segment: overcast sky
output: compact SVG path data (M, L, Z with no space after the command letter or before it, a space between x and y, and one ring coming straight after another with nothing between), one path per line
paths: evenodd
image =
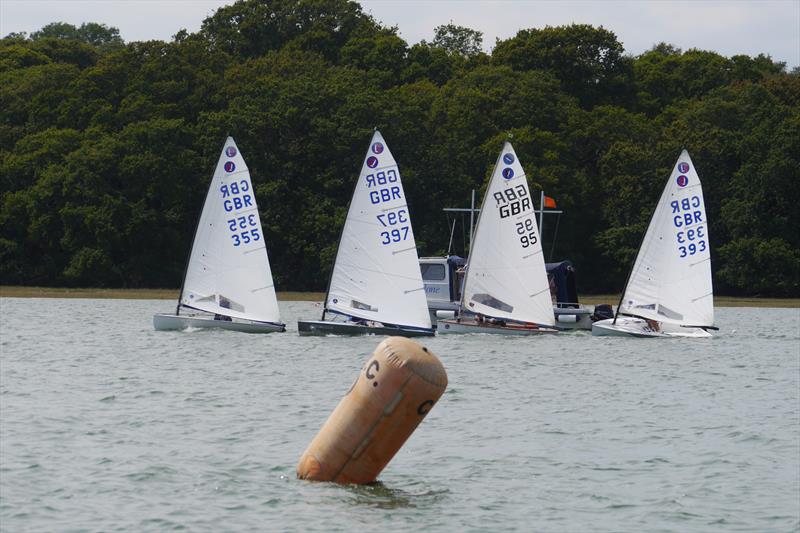
M614 32L628 53L636 55L663 41L683 49L696 48L715 51L726 56L745 54L752 56L764 53L779 61L785 61L790 69L800 65L800 0L561 0L363 0L360 5L386 26L398 26L400 35L410 44L432 39L434 27L451 22L484 32L484 49L490 51L497 38L504 39L515 35L519 29L579 23L601 26ZM11 32L32 32L51 22L60 21L78 25L84 22L99 22L118 28L125 42L154 39L168 40L182 28L195 33L203 20L221 6L231 4L234 0L0 0L0 35L4 36Z

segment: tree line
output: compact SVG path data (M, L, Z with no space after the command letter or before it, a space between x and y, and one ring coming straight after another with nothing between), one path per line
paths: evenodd
M638 57L627 54L613 31L582 24L522 30L484 54L481 32L451 24L434 28L432 40L411 45L349 0L242 0L215 11L195 34L181 29L170 41L123 42L117 29L98 24L53 23L30 35L12 34L0 39L0 283L9 284L110 287L179 287L199 211L224 138L233 135L250 169L278 290L324 290L352 190L374 127L380 129L400 166L420 255L446 254L452 228L443 207L467 207L472 189L480 199L503 141L511 138L538 204L537 189L554 198L564 215L545 217L544 248L548 259L572 259L582 293L620 291L654 207L682 147L688 149L704 184L716 292L733 295L800 296L800 73L765 55L732 57L660 43ZM464 230L457 228L454 252L465 253Z

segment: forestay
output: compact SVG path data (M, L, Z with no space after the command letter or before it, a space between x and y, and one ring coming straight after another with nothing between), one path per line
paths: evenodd
M484 197L468 262L462 306L467 310L489 316L545 325L554 325L555 321L540 239L536 222L534 208L524 171L510 143L506 142L497 161L486 193Z
M388 324L431 328L429 315L410 216L397 164L380 133L375 131L354 191L339 245L326 302L326 309L356 317Z
M620 306L620 313L635 315L667 323L697 326L712 326L714 322L713 296L708 229L701 182L687 151L683 150L671 174L654 213L637 257Z
M232 317L267 322L280 322L279 311L263 233L249 171L233 139L228 137L217 165L200 217L184 282L180 303L191 308Z

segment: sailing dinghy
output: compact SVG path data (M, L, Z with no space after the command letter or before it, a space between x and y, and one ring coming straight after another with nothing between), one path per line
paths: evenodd
M175 314L156 314L153 319L155 330L181 330L187 328L219 328L251 333L266 333L285 330L285 325L281 321L267 251L249 171L233 139L228 136L208 191L196 231Z
M713 292L708 229L701 182L687 151L683 150L670 176L652 217L613 319L597 321L592 325L592 335L599 336L672 337L710 337L708 330L715 330L714 321Z
M397 164L380 133L375 130L354 191L340 240L321 319L317 321L298 320L299 335L355 335L366 334L412 336L429 336L434 334L431 324L408 207Z
M497 161L481 207L471 251L467 262L464 286L458 318L438 320L438 333L488 333L526 335L557 332L550 290L533 205L524 171L510 143L506 142Z

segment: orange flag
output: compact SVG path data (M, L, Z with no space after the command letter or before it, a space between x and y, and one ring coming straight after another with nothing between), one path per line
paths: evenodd
M557 207L555 199L551 197L545 195L544 198L544 207L547 208L555 209Z

